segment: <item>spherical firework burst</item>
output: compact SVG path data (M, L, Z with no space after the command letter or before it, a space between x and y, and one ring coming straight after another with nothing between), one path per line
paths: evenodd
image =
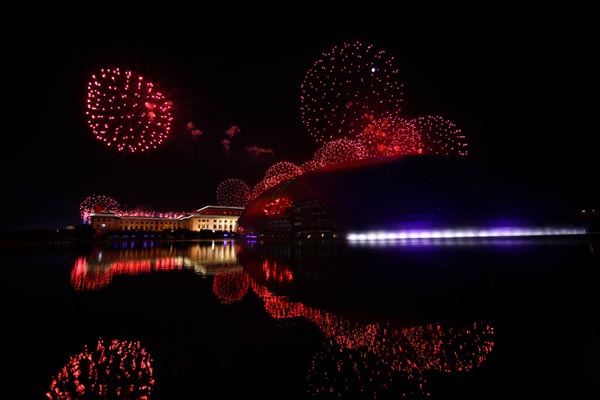
M223 180L218 186L216 192L217 203L222 206L226 206L245 207L250 197L250 190L247 184L243 180L234 178Z
M114 340L105 343L101 338L94 348L90 349L86 346L82 352L70 357L69 361L52 380L49 390L46 394L47 398L52 399L99 398L149 399L154 385L152 359L148 352L137 342Z
M120 207L118 202L110 196L102 195L98 195L94 194L85 198L80 204L79 210L82 220L84 224L89 224L90 220L90 215L95 212L106 211L118 211Z
M303 173L302 169L293 163L283 161L285 162L279 162L274 164L266 171L264 179L265 185L265 189L270 188L286 180L290 179Z
M267 189L265 181L264 179L255 184L251 191L249 200L252 200L256 198L260 195Z
M450 121L440 116L435 115L415 118L412 122L418 130L423 146L423 154L449 156L453 155L466 156L468 153L466 137L456 125Z
M317 162L313 159L312 159L305 162L300 165L300 168L305 172L313 171L318 169L321 167L318 162Z
M165 97L153 84L134 72L105 68L94 74L88 84L87 91L87 122L96 138L109 146L113 146L118 150L133 153L142 152L156 148L169 137L173 118L171 114L172 102Z
M373 45L356 42L341 44L324 53L320 57L306 73L301 88L300 105L301 119L311 135L319 144L344 137L352 139L365 128L367 124L363 116L367 115L389 113L396 115L400 112L403 99L402 85L399 81L399 70L394 65L394 59L383 50L376 49Z
M316 151L313 159L319 167L324 167L341 163L359 160L367 158L367 153L365 149L358 141L342 138L324 144L323 146Z
M364 148L369 158L383 156L389 156L411 154L420 154L422 151L422 145L419 133L415 125L410 121L392 116L387 116L377 119L370 115L363 116L369 122L363 131L358 134L356 139Z

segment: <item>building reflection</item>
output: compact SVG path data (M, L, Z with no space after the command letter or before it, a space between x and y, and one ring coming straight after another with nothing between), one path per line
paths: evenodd
M70 281L73 288L82 291L99 289L108 286L116 275L133 275L163 271L186 269L192 269L198 274L206 276L213 275L218 271L225 270L241 270L241 266L238 264L236 254L237 248L233 242L225 240L211 243L197 243L191 246L180 247L170 246L156 246L151 242L117 244L112 247L95 247L86 255L77 258L72 269Z
M109 398L146 400L150 398L154 385L153 369L151 356L141 345L139 341L127 341L115 339L110 341L99 339L94 346L85 346L81 352L70 357L68 362L51 381L50 389L45 396L50 399L62 399Z
M265 312L276 321L294 323L294 319L301 318L317 326L323 337L319 348L312 356L310 367L306 373L306 391L309 398L342 398L361 393L367 398L386 396L430 397L427 381L435 374L455 374L470 371L484 363L494 347L494 328L488 321L473 321L456 325L437 323L411 324L394 320L379 313L373 315L363 311L360 316L345 312L333 311L326 306L308 304L298 296L291 297L282 293L298 284L296 277L306 279L308 271L298 270L312 257L333 263L331 251L320 247L300 250L293 246L282 246L244 253L244 248L232 242L213 242L181 247L149 247L109 249L97 248L87 256L77 259L71 273L71 283L76 290L95 290L107 286L115 276L142 274L188 268L201 275L212 277L212 292L224 307L243 301L246 296L256 296L261 302ZM123 353L126 348L118 343L107 345L100 342L97 347L98 355L87 349L79 355L72 357L69 363L53 381L49 398L71 398L57 395L70 390L76 391L81 370L85 369L86 379L91 380L87 387L97 390L109 379L100 374L87 372L119 358L108 353ZM153 383L149 359L137 357L136 366L146 363L148 370L125 373L105 367L102 373L131 377ZM318 275L310 274L314 279L330 279L322 270ZM143 350L129 343L127 348Z
M448 373L458 373L468 371L481 365L494 348L494 327L488 322L475 322L458 326L443 326L437 323L407 327L402 327L380 318L357 319L292 300L287 296L277 294L266 286L270 283L283 283L283 277L293 279L292 268L280 260L276 261L265 258L260 264L262 269L252 268L252 275L246 271L220 272L215 276L213 288L215 296L224 304L231 304L252 293L262 300L266 312L276 320L287 320L295 318L304 318L317 326L325 338L319 351L313 356L310 370L307 374L307 392L313 398L342 398L351 394L364 393L369 398L374 398L387 392L413 397L430 396L426 384L426 377L429 372Z

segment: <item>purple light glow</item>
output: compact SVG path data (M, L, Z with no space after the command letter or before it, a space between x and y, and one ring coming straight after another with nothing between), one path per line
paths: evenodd
M438 229L416 230L383 231L379 231L356 233L348 233L347 240L351 242L363 242L386 241L404 240L425 239L444 239L467 238L485 238L518 237L553 236L576 235L583 235L587 234L586 228L576 227L546 227L540 228L532 227L528 228L516 227L504 227L500 228L479 228L457 229Z

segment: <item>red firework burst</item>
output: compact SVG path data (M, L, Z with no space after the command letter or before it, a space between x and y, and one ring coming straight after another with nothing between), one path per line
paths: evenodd
M245 207L250 197L250 190L247 184L242 179L231 178L223 181L217 186L216 195L217 201L219 205L224 206Z
M284 161L273 164L266 172L264 178L265 186L265 190L274 186L286 180L302 174L303 170L299 167L293 163Z
M83 223L89 224L90 220L90 215L95 212L106 211L111 211L118 212L120 206L118 202L110 196L102 195L98 195L94 194L85 198L80 204L79 210Z
M418 130L423 146L423 154L439 155L444 156L454 156L452 155L465 156L468 154L468 144L465 136L460 129L452 122L440 116L439 115L414 118L412 122Z
M367 158L367 153L365 149L358 141L342 138L324 144L323 146L316 151L313 159L318 166L323 167L342 163L359 160Z
M257 182L252 189L250 195L250 200L252 200L256 198L262 194L267 188L265 181L266 180L262 180L258 182Z
M387 116L377 119L370 115L363 116L369 122L364 130L358 134L356 139L364 148L369 157L389 156L411 154L421 154L422 150L421 138L415 125L410 121L392 116Z
M114 146L117 150L131 153L142 152L156 148L167 139L170 133L173 118L171 114L172 102L163 95L152 82L145 80L142 76L130 71L123 71L118 68L114 69L106 68L91 76L87 89L87 122L96 138L109 146Z
M356 42L334 46L331 50L324 52L307 72L301 85L300 108L302 121L313 138L320 144L344 137L354 139L368 124L363 115L381 115L385 113L396 115L400 112L403 99L402 84L398 81L399 70L394 65L394 59L383 50L376 49L373 45Z

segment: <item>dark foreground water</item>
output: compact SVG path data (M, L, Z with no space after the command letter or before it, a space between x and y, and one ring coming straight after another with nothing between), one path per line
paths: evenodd
M4 249L0 254L2 269L4 391L19 399L80 399L103 398L136 399L330 399L384 399L417 398L443 399L588 398L598 395L600 378L598 292L600 261L597 237L552 239L410 242L350 246L343 243L236 243L229 241L198 243L116 243L84 248L36 248Z

